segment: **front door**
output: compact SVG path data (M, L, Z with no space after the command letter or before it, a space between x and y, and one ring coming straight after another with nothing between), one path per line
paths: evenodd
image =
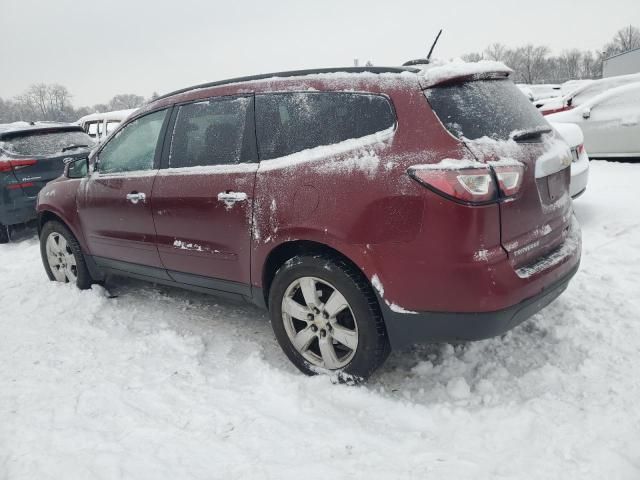
M172 131L167 137L171 142L163 159L163 168L158 173L153 190L152 205L159 253L163 264L176 281L230 292L245 293L250 283L250 248L254 182L258 165L257 159L253 113L254 107L253 95L236 97L222 97L178 106Z
M162 264L155 244L156 236L150 203L154 180L158 169L163 128L168 119L167 110L162 110L145 115L127 125L98 152L93 171L80 188L78 203L80 219L90 254L96 257L161 268Z

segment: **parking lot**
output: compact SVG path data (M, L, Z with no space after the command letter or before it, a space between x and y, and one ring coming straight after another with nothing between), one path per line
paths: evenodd
M588 191L573 204L583 230L582 266L567 290L556 302L502 338L462 345L430 345L393 353L388 362L362 388L334 385L325 377L306 378L289 363L276 343L266 315L252 306L227 303L217 298L127 280L113 279L105 286L82 292L71 286L48 281L41 264L38 241L33 233L24 234L14 243L0 246L0 331L0 478L246 478L377 478L521 478L524 471L528 478L638 478L640 474L640 315L640 282L637 275L640 252L640 164L592 162Z

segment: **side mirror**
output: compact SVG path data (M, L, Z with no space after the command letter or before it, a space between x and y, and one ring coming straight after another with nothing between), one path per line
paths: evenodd
M89 161L87 157L83 158L69 158L64 160L65 166L64 172L64 176L71 179L82 178L86 177L89 171Z
M591 115L591 109L589 108L585 108L582 113L583 120L584 119L589 119Z

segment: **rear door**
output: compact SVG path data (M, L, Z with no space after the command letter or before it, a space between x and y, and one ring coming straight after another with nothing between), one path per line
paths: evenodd
M78 197L79 214L90 253L100 259L109 259L158 268L163 268L155 243L155 232L150 201L155 177L158 170L163 137L169 117L168 110L160 110L141 117L128 124L115 136L106 142L95 158L94 171L82 185Z
M500 201L501 225L501 242L508 254L514 267L519 267L551 251L562 243L568 232L571 203L569 191L571 154L566 143L554 134L549 124L509 79L484 79L437 87L427 90L427 98L438 116L451 133L462 140L476 159L483 162L516 160L524 166L522 184L516 197Z
M159 253L165 267L176 281L237 293L247 293L250 280L250 244L254 183L258 165L257 160L254 119L254 96L235 96L215 98L181 105L174 112L175 120L168 136L169 145L165 149L164 168L158 173L153 192L152 204Z

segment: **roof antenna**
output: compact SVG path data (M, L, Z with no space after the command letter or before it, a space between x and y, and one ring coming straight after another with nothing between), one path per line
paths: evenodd
M426 59L428 64L431 57L433 51L440 37L443 30L441 29L440 29L430 49Z
M440 37L443 30L441 29L440 29L430 49L426 58L422 59L417 59L408 61L403 64L403 66L421 65L428 64L430 63L430 59L434 49Z

